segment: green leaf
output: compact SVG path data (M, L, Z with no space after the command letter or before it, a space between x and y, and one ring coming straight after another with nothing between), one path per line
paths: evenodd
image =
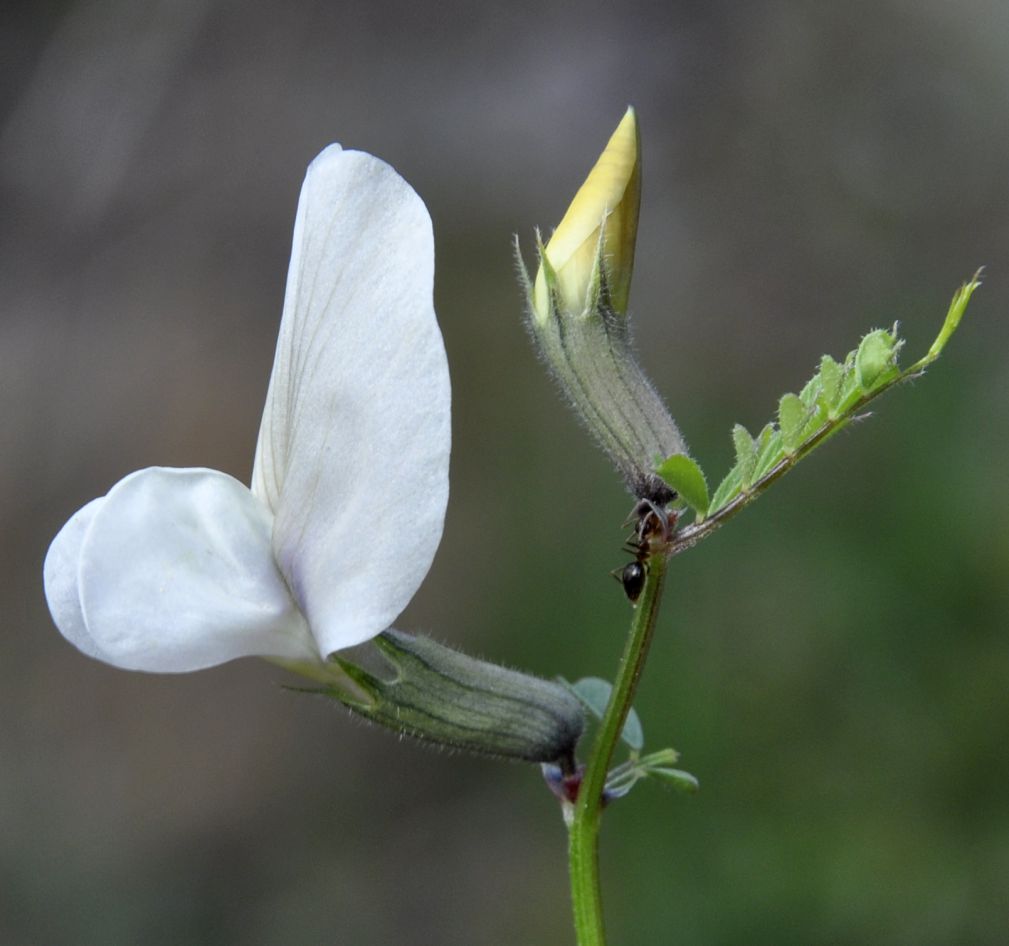
M605 713L612 690L611 682L595 677L585 677L572 684L563 678L558 678L560 683L570 690L593 716L601 720ZM622 739L632 750L639 751L644 745L643 729L638 715L632 706L629 712L623 728Z
M752 482L752 476L756 463L756 445L746 428L737 423L733 428L732 433L736 456L736 468L742 488L748 488ZM713 500L712 506L717 507Z
M822 386L822 381L818 372L810 379L799 393L799 397L802 403L810 410L814 408L818 400Z
M862 339L855 357L855 367L859 386L863 393L868 393L877 387L893 379L900 374L896 364L896 355L900 347L895 336L886 330L878 329L871 332Z
M736 456L736 463L715 490L705 519L681 528L678 534L678 548L688 547L707 535L746 505L769 485L772 473L785 470L847 426L875 398L896 384L920 374L941 352L963 317L967 304L980 284L980 269L970 281L961 286L954 295L941 330L927 354L912 366L902 371L898 365L898 356L905 342L897 336L897 324L890 330L874 330L866 335L855 350L849 352L841 363L826 355L821 358L817 372L802 388L798 395L788 394L781 398L778 408L778 425L768 424L752 439L743 427L735 425L732 432Z
M655 777L684 793L693 794L699 791L700 785L696 777L689 773L679 769L660 767L647 769L649 776Z
M974 292L981 284L982 269L979 269L970 281L962 285L954 295L940 332L930 348L922 363L926 363L936 359L939 355L952 335L959 325L971 297Z
M634 772L623 778L605 784L604 790L606 802L610 802L627 796L634 787L636 786L643 776L639 772Z
M755 481L759 481L763 477L780 462L783 457L781 433L770 422L761 431L757 438L757 459L754 474Z
M818 401L828 416L832 418L836 416L834 412L836 408L841 395L841 387L844 373L841 365L828 355L824 355L821 360L819 372L820 383L820 390Z
M842 378L840 396L835 411L836 417L842 417L850 411L855 403L861 399L862 395L858 373L855 366L857 350L848 353L842 366Z
M674 454L661 462L655 471L690 507L695 510L699 519L703 519L709 509L709 498L707 485L703 472L697 463L685 454Z
M778 416L782 442L786 454L793 455L801 443L803 430L809 412L806 406L798 396L790 393L783 396L779 402Z
M670 747L650 753L638 760L638 765L644 769L660 767L669 767L674 765L679 759L679 753L671 747Z
M823 427L828 421L827 411L820 404L816 404L807 415L807 419L802 431L802 438L803 442Z
M741 479L740 467L736 466L725 477L716 490L709 507L709 511L713 513L721 509L744 489Z

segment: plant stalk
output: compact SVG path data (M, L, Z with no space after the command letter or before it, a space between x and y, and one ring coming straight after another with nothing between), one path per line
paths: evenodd
M573 914L578 946L605 946L605 940L599 872L598 842L604 801L603 793L610 764L633 700L649 649L661 598L668 559L665 547L650 553L643 561L646 571L645 583L639 596L611 696L593 744L580 787L569 832L569 867Z

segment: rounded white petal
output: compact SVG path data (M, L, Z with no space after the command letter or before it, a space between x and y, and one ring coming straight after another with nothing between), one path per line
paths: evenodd
M202 469L149 468L124 477L93 510L79 545L78 583L81 622L100 659L126 669L166 672L197 670L243 656L261 655L303 659L314 654L314 644L273 559L270 541L272 516L242 483L220 472Z
M407 604L428 571L441 536L448 491L450 389L447 362L432 303L434 256L431 222L422 200L390 167L374 157L331 146L311 164L302 189L277 352L258 443L252 489L275 513L274 546L277 560L324 654L367 640L387 628Z
M71 517L52 542L47 553L44 565L44 585L46 599L55 624L66 639L88 656L102 660L109 660L92 638L86 627L81 606L78 583L80 552L85 536L93 518L105 498L98 498L90 502Z

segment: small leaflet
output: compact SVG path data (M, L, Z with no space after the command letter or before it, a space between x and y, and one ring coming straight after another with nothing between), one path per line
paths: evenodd
M778 414L782 443L785 455L794 455L802 441L804 428L809 412L806 406L798 395L789 393L780 398Z
M859 385L863 393L868 393L881 384L891 380L899 374L896 364L896 356L898 348L895 337L886 330L878 329L871 332L862 339L855 356L855 367Z
M743 489L748 488L752 483L753 472L756 464L756 445L746 428L739 424L733 426L732 434L736 457L736 467L738 471L740 483Z
M602 719L607 707L612 689L611 683L601 678L587 677L578 680L573 684L563 678L558 678L560 683L569 689L582 703L589 712L598 719ZM632 750L639 751L644 745L643 729L639 716L631 707L624 725L621 738Z
M820 389L818 397L818 402L828 418L835 419L835 411L841 395L841 388L843 377L843 370L841 365L828 355L824 355L821 360L819 373L820 383Z
M660 463L656 471L661 478L679 494L680 498L696 511L698 519L702 519L707 514L709 506L708 488L703 472L697 463L685 454L673 454Z
M700 787L698 779L688 772L673 768L656 767L647 769L649 776L655 777L683 793L693 794L698 792Z
M716 490L710 504L709 510L712 514L720 510L726 505L738 494L745 489L741 481L739 465L731 469Z

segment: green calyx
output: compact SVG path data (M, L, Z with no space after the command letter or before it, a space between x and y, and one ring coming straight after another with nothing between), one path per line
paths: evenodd
M373 641L388 671L371 672L335 653L329 660L339 676L333 685L310 691L338 700L358 716L418 740L475 753L538 763L556 763L565 769L573 768L574 750L584 726L582 704L561 685L464 655L427 637L389 629Z
M539 278L546 284L546 307L536 305L534 288L524 268L517 246L516 257L527 300L528 328L537 350L582 421L617 467L630 491L637 497L667 503L674 494L654 469L656 459L686 453L686 447L675 421L637 361L630 340L627 315L613 309L604 261L599 256L594 272L594 289L588 293L585 309L575 313L564 306L545 248L539 243L541 264Z

